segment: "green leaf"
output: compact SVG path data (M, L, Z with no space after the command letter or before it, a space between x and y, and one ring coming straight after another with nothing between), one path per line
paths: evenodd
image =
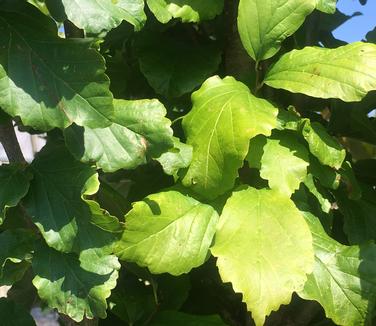
M308 174L305 180L304 179L304 184L308 189L312 195L316 198L323 212L328 213L331 209L332 205L330 201L327 197L329 197L323 191L323 190L318 188L312 175L313 174Z
M247 86L231 77L221 78L214 76L205 81L201 88L192 95L193 109L183 118L183 126L188 144L193 146L193 155L192 162L182 181L185 186L190 187L202 196L212 199L232 188L239 169L242 165L248 151L250 139L260 134L268 136L277 123L276 118L278 111L270 102L256 97L251 94Z
M67 17L77 26L83 29L88 33L92 33L97 34L103 31L108 31L118 26L124 20L135 26L135 30L140 30L146 20L146 16L143 10L144 8L144 0L77 0L62 0Z
M34 178L31 184L29 193L25 200L25 206L27 213L39 229L49 246L63 252L74 252L80 255L81 267L89 271L93 269L104 274L118 268L119 264L116 257L112 255L112 245L117 239L116 234L105 231L95 225L108 223L108 216L102 212L103 223L99 223L101 209L95 201L85 201L81 198L85 195L92 195L99 189L98 176L92 168L75 160L61 143L49 143L37 156L31 166L34 173ZM95 258L95 266L91 261L90 257Z
M92 41L87 39L62 39L57 36L56 25L45 16L32 6L25 4L28 13L15 12L0 8L0 48L7 50L0 53L0 106L9 114L13 116L19 116L24 124L39 130L47 131L56 127L65 128L74 122L79 125L85 125L91 127L104 127L110 124L108 118L113 112L112 95L109 90L109 80L104 73L105 69L104 61L100 54L91 47ZM54 24L54 29L49 24Z
M301 131L303 136L307 142L311 153L318 159L321 164L329 166L336 169L340 168L346 156L346 152L341 146L333 137L329 135L324 127L320 123L316 122L311 122L307 119L303 119L301 123Z
M280 89L285 89L294 93L302 93L311 96L321 98L338 98L346 102L359 101L370 91L376 89L376 45L368 43L357 42L333 49L314 47L307 47L301 50L294 50L282 56L271 68L267 73L264 82L269 86Z
M336 197L339 208L344 217L344 230L349 239L350 244L361 244L367 242L376 240L376 191L368 186L363 186L363 195L361 199L356 200L352 200L343 192L337 192Z
M161 165L165 173L169 175L173 175L177 179L177 173L179 169L187 168L192 160L192 154L193 150L192 146L186 144L181 142L177 137L173 137L174 147L168 151L164 153L156 159Z
M289 303L293 292L302 290L307 277L306 274L312 272L313 258L312 239L308 226L298 210L290 199L273 190L248 188L234 192L228 200L223 210L217 229L214 246L211 250L214 256L218 257L217 264L223 282L231 282L235 292L243 293L243 300L251 312L256 325L263 325L266 316L278 309L280 305Z
M5 298L0 298L0 317L2 326L34 326L36 325L30 313L20 305L16 304L16 303Z
M210 206L202 204L194 199L174 191L169 191L148 196L143 201L134 203L132 210L125 217L125 228L122 238L116 245L115 252L122 260L135 262L141 266L146 266L153 274L168 273L178 275L189 272L193 268L202 265L205 261L215 232L218 216L214 209Z
M141 71L145 76L150 86L154 89L156 93L169 97L179 97L184 94L189 93L203 82L216 71L221 61L221 51L217 44L209 40L204 43L195 42L189 39L178 39L165 34L153 33L144 34L143 34L136 40L136 49Z
M35 235L31 231L24 229L15 229L13 230L7 230L1 233L0 234L0 264L1 268L0 277L0 281L1 285L12 285L21 279L26 271L30 266L29 262L31 259L34 246Z
M317 2L316 9L317 9L325 13L332 14L334 14L336 10L337 0L316 0Z
M341 180L346 184L348 192L348 196L350 199L357 200L361 198L362 196L362 191L354 172L354 171L350 162L349 161L345 161L342 166L341 170L340 171L341 176Z
M107 305L106 300L110 295L111 291L116 285L116 280L119 274L116 270L106 274L102 274L101 268L96 272L95 268L91 271L87 271L82 267L82 263L95 265L98 261L95 256L86 258L92 261L80 261L76 254L71 254L61 253L53 249L43 245L36 252L33 259L32 267L35 274L33 283L37 290L40 298L45 301L52 308L56 308L59 312L67 315L78 323L86 316L89 320L95 317L105 318Z
M13 164L11 165L1 165L0 168L0 225L4 221L7 208L17 206L18 202L28 193L31 175L25 172L25 167L21 165Z
M259 135L257 136L252 138L250 141L248 153L246 157L246 159L248 162L250 168L254 168L261 169L261 160L263 156L264 152L264 146L265 146L267 142L267 138L263 135Z
M145 286L145 281L139 277L126 270L120 274L116 288L112 291L111 296L108 300L111 313L115 315L123 321L127 323L127 325L143 325L156 310L156 304L153 292L153 286Z
M303 23L305 19L315 8L316 0L240 0L238 12L238 28L242 43L249 55L256 61L264 60L269 58L276 54L281 49L281 44L284 40L295 32Z
M196 23L205 20L209 20L220 14L222 12L224 4L224 0L204 0L206 1L198 0L147 0L147 3L150 9L155 16L161 23L165 23L169 22L172 18L179 18L185 23Z
M375 304L376 278L376 246L373 244L362 246L346 246L342 245L328 236L325 232L318 219L308 212L302 212L305 218L310 227L312 233L315 255L315 261L313 273L309 275L303 290L299 292L299 296L305 299L318 301L324 309L327 317L332 319L338 325L371 325L372 312Z
M170 127L171 121L165 118L166 110L163 105L157 100L137 100L133 101L119 100L114 100L114 114L111 120L112 124L105 128L95 129L84 127L72 126L64 131L65 137L68 147L77 159L87 163L96 162L97 167L101 168L106 172L113 172L120 169L133 169L141 164L145 164L149 158L156 158L173 146L172 131Z
M340 183L341 175L333 169L328 166L324 165L321 164L316 157L311 155L310 158L310 164L308 168L309 173L310 173L316 178L317 178L322 186L332 189L337 189Z
M300 183L304 181L307 175L307 168L309 164L308 152L304 146L296 139L296 134L278 134L272 138L267 139L266 144L263 149L264 152L261 159L261 165L260 176L268 181L270 188L276 190L282 194L289 196L297 189L299 188Z
M219 316L215 315L192 315L181 312L173 311L162 311L157 314L150 324L152 326L177 326L175 325L184 326L224 326L226 325Z

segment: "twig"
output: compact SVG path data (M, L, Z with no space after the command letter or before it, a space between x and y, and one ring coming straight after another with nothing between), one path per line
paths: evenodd
M12 120L8 120L8 121L0 125L0 141L3 146L7 156L10 163L27 163L24 157L19 144L16 136L15 131Z

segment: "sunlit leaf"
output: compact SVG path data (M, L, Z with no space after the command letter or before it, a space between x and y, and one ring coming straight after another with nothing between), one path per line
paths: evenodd
M200 266L205 262L215 231L218 215L211 206L202 204L194 199L174 191L170 191L151 195L140 202L136 202L131 210L125 217L125 229L122 237L116 246L115 253L123 260L135 262L142 266L146 266L153 273L169 273L173 275L178 275L189 272L192 268Z
M238 26L239 32L243 45L251 57L257 61L268 59L277 53L281 47L282 41L295 32L303 23L306 17L314 10L317 0L240 0L238 12Z
M182 181L185 186L189 186L195 191L208 198L214 198L232 188L239 169L248 152L249 140L260 134L268 136L276 125L276 118L278 111L270 102L256 97L251 94L247 86L231 77L221 79L217 76L208 79L199 90L192 94L193 109L183 118L183 126L187 139L187 143L193 147L193 156L192 161Z
M376 89L376 45L368 43L357 42L333 49L314 47L307 47L301 50L294 50L282 56L270 69L267 73L265 78L264 83L272 87L285 89L294 93L302 93L310 96L322 98L337 98L348 102L359 101L370 91Z
M211 250L213 255L217 257L217 265L223 282L231 282L235 292L242 293L243 299L252 315L256 325L263 325L266 316L278 309L280 305L289 303L293 292L302 290L308 274L312 271L313 257L312 238L308 227L301 214L290 199L273 190L248 188L234 192L224 207L218 226L214 246Z
M375 305L376 271L376 247L373 243L363 246L346 246L342 245L328 236L325 232L318 219L308 212L303 212L305 218L312 232L315 255L315 261L313 273L309 275L303 290L299 292L300 296L305 299L318 301L323 307L327 317L331 318L337 325L367 325L371 323L372 311Z

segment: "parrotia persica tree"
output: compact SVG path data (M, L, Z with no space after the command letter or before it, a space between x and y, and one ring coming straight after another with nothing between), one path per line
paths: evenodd
M35 304L57 310L64 324L78 323L108 325L216 326L223 325L372 325L376 311L376 160L376 125L371 113L376 107L376 31L371 31L363 42L347 44L334 38L331 31L350 18L336 10L335 0L48 0L42 1L0 0L0 139L11 163L0 166L0 285L11 285L7 298L0 300L1 325L34 325L29 310ZM25 162L14 134L13 124L25 132L45 135L47 142L31 163Z

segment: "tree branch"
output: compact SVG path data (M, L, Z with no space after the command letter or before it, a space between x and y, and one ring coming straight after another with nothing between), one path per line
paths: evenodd
M10 163L27 163L24 157L19 144L16 136L15 131L12 120L9 120L0 125L0 141L3 146L7 156Z

